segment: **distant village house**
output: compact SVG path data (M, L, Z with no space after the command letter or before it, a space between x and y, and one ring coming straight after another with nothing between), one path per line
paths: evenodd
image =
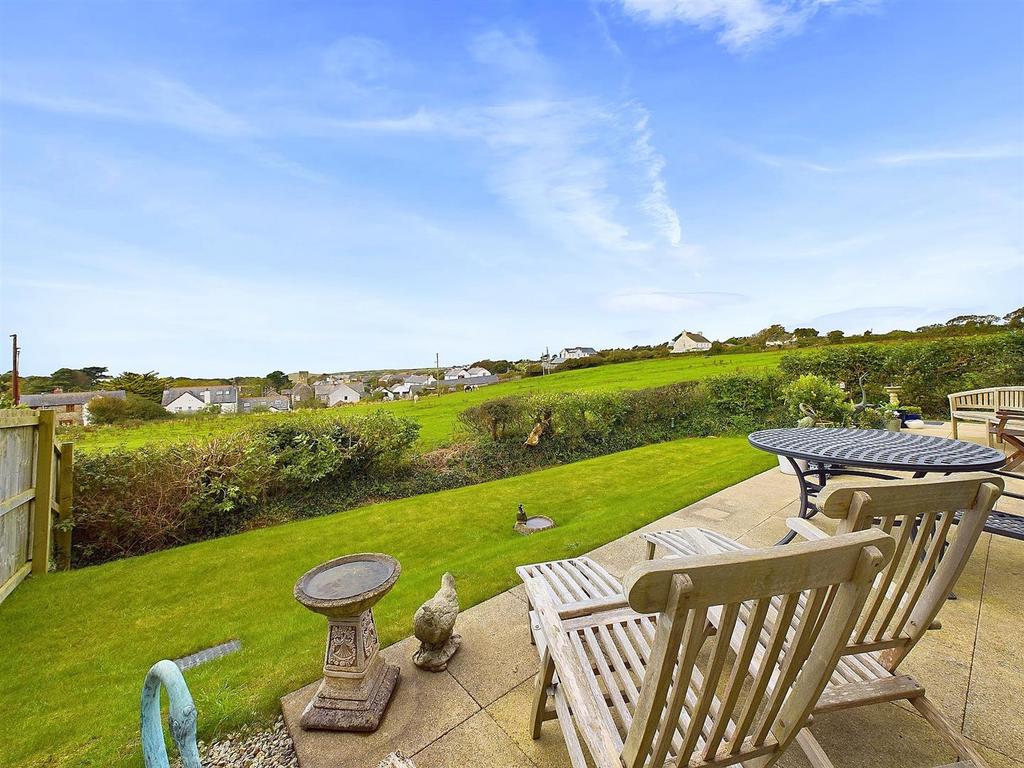
M765 342L765 348L777 348L789 346L795 344L798 338L794 335L783 338L769 340Z
M670 353L683 353L692 352L709 351L713 343L700 332L692 332L684 330L670 341Z
M238 403L238 411L241 413L249 413L263 411L277 413L290 411L291 407L291 403L289 397L283 394L275 393L272 392L264 396L254 397L240 397Z
M444 372L444 381L457 381L460 379L470 379L482 376L490 376L491 372L486 369L479 366L475 366L471 368L450 368Z
M47 410L56 412L55 420L58 425L88 425L90 422L88 405L94 398L105 397L123 400L127 398L125 390L96 391L82 392L63 392L59 387L49 393L20 395L19 403L34 410Z
M596 349L589 347L572 347L562 349L559 354L558 357L563 360L568 359L578 359L599 354Z
M221 413L236 413L238 409L239 398L238 387L230 385L214 385L205 387L176 387L164 390L161 405L168 411L175 414L200 412L211 406L217 406Z

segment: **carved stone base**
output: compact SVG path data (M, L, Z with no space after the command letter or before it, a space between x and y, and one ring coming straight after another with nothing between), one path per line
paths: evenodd
M400 671L397 666L385 665L376 685L368 691L365 698L346 698L342 692L335 689L330 678L323 679L317 692L305 709L300 720L301 727L306 730L322 730L368 732L375 731L379 725L398 681Z
M413 656L413 661L419 668L433 672L445 671L449 662L461 645L461 635L454 634L439 648L430 648L422 643Z

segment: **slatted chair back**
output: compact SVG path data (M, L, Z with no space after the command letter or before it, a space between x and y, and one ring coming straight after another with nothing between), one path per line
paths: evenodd
M847 654L881 650L880 661L892 672L932 623L963 570L985 525L989 513L1003 489L1003 478L985 473L964 473L942 478L843 483L830 486L819 496L818 507L826 516L839 519L838 534L876 527L896 539L894 556L874 584L847 648ZM959 524L953 527L959 513Z
M893 553L894 539L880 531L868 530L826 540L765 549L644 562L628 570L624 584L631 609L659 615L639 698L623 744L622 760L626 768L662 766L671 753L679 766L771 766L804 724L834 670L871 585ZM781 601L776 622L766 622L773 602ZM729 646L734 632L743 635L735 653ZM711 614L715 614L717 633L709 632Z

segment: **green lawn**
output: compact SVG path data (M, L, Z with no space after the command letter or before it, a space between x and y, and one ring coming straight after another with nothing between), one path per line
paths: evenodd
M187 678L198 706L201 737L209 738L251 722L269 722L278 712L278 697L318 677L325 622L294 602L291 586L305 570L336 555L361 551L384 551L401 560L403 576L375 612L384 645L408 635L413 610L436 589L441 572L455 572L462 604L466 608L516 584L514 565L584 552L771 466L775 459L749 447L743 438L704 438L655 445L471 487L384 503L70 572L28 579L0 607L0 699L3 703L3 736L0 740L0 766L139 766L138 698L145 671L159 658L174 658L237 637L244 650L187 672ZM559 524L554 530L523 538L510 531L519 501L533 514L550 514Z
M336 418L378 407L421 423L420 449L428 450L450 442L458 426L457 414L471 405L503 395L527 392L547 392L580 390L594 392L649 388L686 380L697 380L724 373L776 368L780 357L779 351L758 353L712 356L685 355L569 371L548 376L515 380L473 391L421 398L417 404L409 400L390 403L364 404L331 410L324 418ZM107 428L85 433L76 440L76 450L109 450L115 448L136 448L146 444L207 439L215 435L242 428L254 418L283 419L287 415L262 415L198 419L190 418L148 424L132 428Z

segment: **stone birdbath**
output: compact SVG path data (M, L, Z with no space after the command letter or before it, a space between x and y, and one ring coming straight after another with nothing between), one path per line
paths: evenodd
M380 654L372 608L395 584L401 572L399 561L387 555L378 553L363 553L339 557L315 567L301 577L293 589L296 600L312 611L325 615L328 620L328 632L322 680L315 695L302 714L300 724L305 730L372 731L377 729L398 680L400 668L385 663Z

